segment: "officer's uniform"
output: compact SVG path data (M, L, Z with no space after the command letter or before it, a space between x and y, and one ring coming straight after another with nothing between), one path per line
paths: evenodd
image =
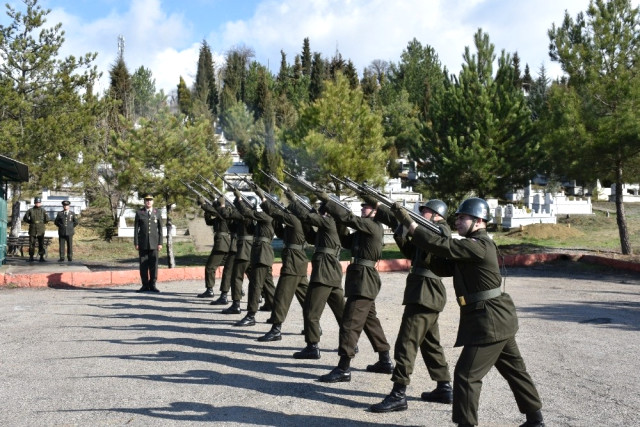
M494 365L499 372L507 381L514 395L519 409L522 413L529 414L539 411L542 405L537 391L527 371L515 340L518 322L514 303L509 295L501 292L501 280L496 246L485 230L481 228L462 240L439 236L419 226L413 233L413 243L438 256L431 265L440 264L437 268L441 275L446 271L453 276L455 292L460 308L459 327L455 346L464 346L454 370L453 401L453 422L461 424L478 425L477 412L483 378Z
M156 284L158 264L158 246L162 244L163 234L163 225L161 215L159 210L155 208L147 209L144 207L136 211L134 222L134 246L138 247L140 268L140 274L143 290L156 290Z
M237 237L238 223L234 220L227 220L227 223L231 239L230 241L229 250L225 259L222 277L220 283L220 287L221 295L219 299L210 303L213 305L227 304L227 294L230 292L234 278L233 270L234 268L238 244ZM219 214L222 209L218 208Z
M304 303L304 327L306 344L316 345L320 340L320 319L326 304L330 307L338 324L341 325L344 308L344 292L342 286L342 267L339 259L341 247L336 223L333 217L325 216L309 211L297 201L292 201L289 207L302 221L316 228L314 245L315 249L312 259L312 270L306 297Z
M378 272L375 267L381 256L384 236L381 223L371 218L358 217L330 200L326 202L326 210L338 221L357 231L341 238L343 247L351 248L352 261L347 268L345 280L345 294L347 298L340 329L338 354L342 357L354 358L356 353L356 348L360 334L364 330L375 352L388 352L390 348L379 320L376 313L375 300L381 288L381 282Z
M72 261L73 257L73 240L74 230L78 223L78 219L76 214L70 210L61 210L57 215L54 224L58 227L59 245L59 261L64 261L65 255L65 245L66 247L66 254L68 261ZM61 205L66 206L70 205L70 201L63 201Z
M46 253L44 245L45 225L49 220L47 213L41 206L39 207L34 206L27 211L22 220L29 225L29 250L30 262L34 259L36 241L38 245L38 253L40 257L40 261L44 261L44 256ZM36 197L34 203L39 203L40 199Z
M274 299L270 321L275 325L281 325L286 318L294 295L303 308L308 286L307 274L308 260L304 249L305 235L301 221L294 215L275 206L267 199L261 206L263 210L274 219L277 227L274 231L283 241L284 247L281 254L282 262L279 279L275 290Z

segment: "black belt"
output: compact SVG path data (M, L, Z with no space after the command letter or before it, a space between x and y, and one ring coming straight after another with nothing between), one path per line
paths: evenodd
M429 278L440 279L437 275L427 268L411 267L410 272L412 274L421 276Z
M293 244L285 244L284 247L286 249L299 250L303 250L304 248L304 246L303 245Z
M478 292L458 297L456 299L460 307L467 305L486 300L498 297L503 294L501 288L494 288L492 289Z
M254 243L255 244L260 242L271 243L271 239L266 237L254 237L253 241Z
M361 265L373 268L375 268L376 264L376 262L371 260L356 258L352 258L351 264L354 264Z
M315 249L315 253L324 253L332 255L336 257L339 257L339 252L340 254L341 247L333 248L320 247L316 247Z

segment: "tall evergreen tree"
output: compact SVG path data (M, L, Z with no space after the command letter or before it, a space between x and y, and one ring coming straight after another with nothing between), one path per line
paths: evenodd
M129 72L123 57L123 53L121 50L116 61L111 67L109 72L110 78L109 96L113 99L119 101L119 105L118 110L119 114L128 119L133 118L133 91L132 78Z
M307 76L311 76L312 70L312 54L310 48L309 38L308 37L304 39L301 57L301 61L302 71L303 75Z
M179 111L186 116L190 116L192 111L193 103L191 93L188 88L182 76L180 76L179 83L177 87L177 94Z
M324 62L321 56L321 54L316 52L313 57L312 68L311 72L309 90L309 100L312 102L319 98L323 92L325 76L325 71Z
M585 13L579 13L574 21L566 12L561 26L553 25L549 31L551 60L559 62L568 79L551 87L549 98L550 109L544 142L555 170L569 174L574 177L592 181L597 177L615 182L616 196L616 216L622 253L627 255L632 253L623 200L623 183L640 179L640 112L637 105L640 95L640 27L639 8L631 6L631 0L593 0Z
M135 117L144 117L148 118L157 111L155 79L152 76L152 71L141 65L134 73L132 77L133 103Z
M203 40L200 48L195 82L194 87L194 97L199 100L207 106L211 113L215 115L217 113L218 95L218 91L216 83L214 61L211 49L207 42Z

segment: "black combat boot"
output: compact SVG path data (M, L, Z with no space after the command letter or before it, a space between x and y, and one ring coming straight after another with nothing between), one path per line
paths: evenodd
M351 378L350 365L350 358L347 356L341 356L338 366L329 373L321 376L319 379L320 382L334 383L337 382L350 382Z
M446 381L439 381L436 388L430 392L423 392L421 395L421 399L425 401L438 403L449 404L453 403L453 395L452 388L450 382Z
M214 293L213 288L206 288L206 290L202 293L197 295L198 298L210 298L214 297Z
M44 255L40 255L39 262L44 262L46 261L44 257Z
M257 341L264 342L278 341L282 339L281 332L281 324L273 324L271 330L264 335L258 338Z
M34 256L32 255L30 255L29 262L34 262Z
M240 327L251 326L255 326L256 322L255 321L255 314L249 312L244 318L234 324L234 326Z
M389 355L389 351L383 351L379 353L379 361L372 365L368 365L365 369L369 372L379 373L386 374L392 374L394 366L391 360Z
M136 291L138 293L145 292L149 291L148 285L143 285L140 289Z
M526 414L526 422L520 425L520 427L545 427L545 425L541 411L542 410L538 410L538 411Z
M225 309L220 312L223 314L241 314L240 301L233 301L232 305Z
M219 298L211 302L210 305L224 305L228 304L228 302L227 293L225 292L221 294Z
M306 347L300 351L293 353L293 357L297 359L321 359L321 354L317 343L308 343Z
M154 283L150 283L148 287L148 291L158 293L160 293L160 291L156 286L155 281Z
M382 402L375 404L370 407L370 411L378 413L382 413L396 411L400 411L407 410L408 407L406 399L406 386L395 382L393 388L391 392Z
M64 260L64 257L60 257L62 258L59 258L58 262L64 262L65 258Z

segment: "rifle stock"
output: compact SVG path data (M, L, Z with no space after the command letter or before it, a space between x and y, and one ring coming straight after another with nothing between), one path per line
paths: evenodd
M332 177L340 182L344 183L344 185L356 192L361 194L363 193L374 198L384 205L390 208L395 202L385 195L376 189L365 183L364 184L360 184L347 177L345 177L344 181L332 176ZM442 236L440 228L434 223L430 221L413 211L408 209L403 206L402 208L407 211L412 220L416 222L419 225L424 227L430 231Z
M288 212L287 211L286 207L275 197L269 193L265 190L259 187L255 182L247 180L246 178L242 177L236 173L235 174L236 176L247 184L249 187L254 189L254 191L259 191L277 207L284 212Z
M300 184L304 188L308 191L315 194L318 190L315 186L304 179L300 177L296 176L285 170L284 173L291 178ZM330 196L331 200L347 211L351 211L351 208L346 205L338 198L334 196Z
M269 174L261 169L258 170L264 175L274 183L284 192L291 191L295 196L297 201L302 204L304 208L310 211L314 208L301 196L294 192L283 183L271 174Z
M223 192L219 189L209 180L201 175L198 175L199 178L207 183L212 190L220 197L224 198L226 204L232 208L233 208L233 203L227 198Z
M215 174L229 187L235 190L238 190L241 199L249 208L254 209L256 209L255 208L252 203L248 200L248 198L241 193L240 193L238 189L230 183L222 176L218 173L214 171Z

